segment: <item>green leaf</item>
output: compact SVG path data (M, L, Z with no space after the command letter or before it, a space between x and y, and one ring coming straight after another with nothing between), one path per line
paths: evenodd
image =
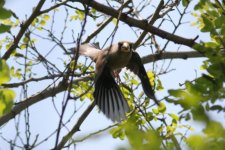
M190 1L188 0L182 0L182 5L186 7L188 5Z
M174 132L176 129L172 126L167 126L166 128L167 132L166 137L170 137Z
M15 92L11 90L7 89L0 89L0 116L10 111L13 105L13 100L15 97Z
M181 90L168 90L169 94L172 96L177 97L181 97L179 96L183 95L184 92Z
M1 24L0 25L0 33L8 32L11 28L12 27L7 25Z
M210 137L218 138L223 137L225 137L225 130L221 124L221 123L213 121L211 121L207 124L206 129L205 129L202 131Z
M6 19L12 16L10 15L12 14L11 11L4 8L0 7L0 12L1 16L0 14L0 19Z
M169 116L174 119L174 120L179 121L179 116L178 116L174 114L170 113Z
M162 102L160 102L160 105L158 107L158 111L161 113L165 113L166 111L166 105Z
M41 20L40 23L41 26L45 26L46 22L45 20Z
M191 110L192 115L194 120L202 121L203 122L207 122L209 119L205 112L205 111L202 105L198 105L200 106L197 106Z
M146 116L146 120L149 121L153 120L154 118L153 113L152 112L148 112Z
M215 24L216 29L217 28L221 28L223 24L224 26L225 22L225 16L221 15L223 16L221 16L217 18L216 17Z
M204 141L203 137L202 137L198 135L192 135L194 136L190 136L187 140L187 143L189 146L190 147L193 149L199 150L203 150L204 146Z
M5 60L0 59L0 84L8 82L10 79L10 70L8 66L5 61Z
M164 89L164 88L161 81L158 79L157 81L157 85L156 90L160 91Z
M224 23L221 27L220 34L225 35L225 25Z
M112 21L115 26L117 23L117 18L113 18L113 19Z
M223 107L220 105L213 105L215 106L211 106L210 109L211 110L217 110L219 112L223 110Z
M83 11L77 10L74 12L76 13L79 20L84 20L85 16L85 13Z
M122 141L125 137L125 134L123 128L120 126L117 127L110 130L111 135L112 133L113 138L118 138L119 137Z
M43 18L45 21L48 21L50 17L48 16L50 15L44 15Z
M204 7L207 1L208 0L200 0L197 5L196 4L194 8L195 10L202 9Z
M133 79L132 78L131 83L135 84L133 85L138 85L139 83L137 80Z
M152 109L152 112L155 114L159 114L159 110L157 109Z
M212 22L209 18L204 15L202 15L202 17L204 25L202 29L200 30L203 32L210 32L214 31L214 26Z

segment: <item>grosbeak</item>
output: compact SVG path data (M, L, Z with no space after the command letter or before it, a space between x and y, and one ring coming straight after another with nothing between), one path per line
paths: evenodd
M96 74L95 79L94 104L98 106L101 111L109 118L113 121L119 122L126 118L126 114L130 111L128 104L123 95L120 89L113 76L113 72L125 67L136 74L140 78L144 92L149 98L154 100L157 105L159 104L156 98L152 87L150 83L145 69L143 65L140 57L137 52L134 52L132 48L133 43L126 41L121 41L116 44L112 44L112 45L102 50L92 44L86 43L88 44L83 44L79 46L79 54L87 56L91 58L96 64L96 68L95 72ZM76 47L74 51L77 51Z

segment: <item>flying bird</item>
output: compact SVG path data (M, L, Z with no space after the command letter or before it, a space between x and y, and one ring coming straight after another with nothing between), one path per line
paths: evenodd
M114 122L116 121L119 122L126 118L126 114L130 111L128 104L123 95L119 87L114 78L114 72L120 69L125 67L134 73L140 78L143 89L145 94L150 98L154 100L157 105L159 104L156 98L152 87L150 83L145 69L143 65L140 57L137 52L134 52L132 48L134 44L128 41L122 41L115 44L113 44L106 48L102 50L100 48L93 44L86 43L79 46L79 54L90 57L96 64L96 68L95 72L96 74L95 79L94 104L98 106L101 111L109 118ZM77 51L76 47L74 51Z

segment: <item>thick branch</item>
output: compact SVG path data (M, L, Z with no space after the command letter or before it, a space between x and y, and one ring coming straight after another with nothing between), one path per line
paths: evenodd
M81 116L78 120L77 122L72 129L67 135L65 135L61 141L55 149L57 150L61 150L69 139L74 135L72 134L74 134L78 131L80 131L80 127L83 122L92 110L94 107L95 106L94 103L90 104L89 106Z
M202 54L196 51L188 51L184 52L164 52L157 54L145 55L147 56L142 57L142 61L144 64L157 61L159 60L168 59L183 59L194 58L205 57Z
M54 96L59 93L66 90L68 86L68 83L62 82L60 82L57 86L49 88L28 98L21 102L17 104L12 108L11 112L10 112L6 114L1 117L0 118L0 126L1 126L5 123L9 121L9 120L13 118L18 114L25 109L38 102L45 99L46 98ZM89 76L85 77L78 78L78 79L74 81L74 84L76 84L81 81L87 81L91 79L91 77Z
M133 19L135 18L130 17L126 14L125 13L121 13L121 15L119 19L129 25L132 26L136 27L149 32L153 34L157 35L162 38L172 41L175 43L185 45L192 48L196 43L195 44L195 39L197 38L191 39L184 38L180 36L174 35L168 32L157 28L151 25L149 25L147 21L143 20ZM112 8L99 3L93 0L92 1L88 0L77 0L80 2L84 4L87 4L97 10L110 16L117 18L119 14L120 13L116 10Z

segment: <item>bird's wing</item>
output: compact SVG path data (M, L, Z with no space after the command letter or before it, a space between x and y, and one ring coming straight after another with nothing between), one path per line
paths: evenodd
M105 115L113 121L121 122L122 120L126 118L126 113L130 111L129 107L126 100L125 100L121 91L119 87L112 76L110 68L107 67L107 65L104 65L104 67L100 73L95 81L95 91L94 93L95 103Z
M93 60L96 61L97 57L101 51L98 44L85 43L85 44L80 45L79 48L79 54L89 57ZM70 53L69 51L68 54L72 53L72 54L76 53L77 49L77 48L78 47L69 49Z
M140 78L144 92L148 97L154 100L157 105L159 105L159 104L156 98L152 87L149 81L149 79L147 75L146 71L140 57L138 53L134 52L132 52L132 56L127 66L126 67L133 72Z

